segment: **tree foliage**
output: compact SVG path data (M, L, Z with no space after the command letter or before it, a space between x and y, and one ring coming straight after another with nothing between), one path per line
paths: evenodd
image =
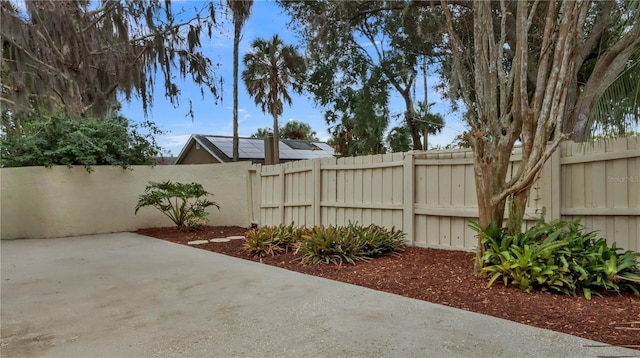
M249 137L254 138L266 138L272 131L272 129L270 128L258 128L255 133L254 133Z
M567 84L567 96L564 102L565 110L560 129L570 140L585 141L595 131L625 128L619 131L627 130L630 124L638 122L639 102L635 100L639 89L637 78L638 64L640 60L640 2L624 1L579 1L582 11L579 15L580 27L574 45L576 53L573 57L572 71L566 75L571 79ZM529 69L527 94L531 99L535 92L534 85L541 68L549 68L543 59L548 58L548 37L554 35L553 31L545 33L549 16L558 19L549 10L549 2L535 1L531 3L527 28L515 26L522 21L515 16L516 4L492 2L492 23L494 28L489 34L496 37L496 43L502 41L505 47L504 56L507 61L512 62L516 55L515 48L518 41L522 41L521 34L526 32L533 36L527 37L528 54L527 65ZM456 66L452 51L442 51L441 76L449 97L454 101L462 99L462 92L475 90L474 85L465 90L460 85L459 76L467 83L472 83L476 74L475 65L467 60ZM475 51L475 13L470 3L456 3L448 6L452 9L452 29L456 31L459 42L468 51ZM558 3L555 9L559 9L563 3ZM555 24L555 29L559 28L560 24Z
M423 102L419 102L419 107L416 113L415 127L422 135L423 142L422 149L427 151L427 141L426 141L428 134L435 134L440 132L444 126L445 122L443 117L438 113L431 113ZM405 122L403 125L392 128L388 134L386 140L389 147L392 152L402 152L412 150L414 149L412 139L411 131Z
M15 113L37 111L62 112L69 116L89 115L98 118L107 116L120 95L128 101L134 96L139 97L145 113L152 103L157 73L161 73L166 97L174 104L178 103L180 91L176 80L189 78L201 87L203 96L205 88L217 97L219 84L214 72L215 64L201 52L201 37L212 37L216 21L213 2L201 5L190 19L185 19L185 13L177 11L170 2L134 0L120 1L25 1L26 8L23 12L4 0L0 4L2 59L0 66L2 78L1 102L3 109Z
M386 140L391 152L403 152L412 150L411 135L409 129L405 126L396 126L391 129L388 134Z
M294 121L289 121L283 126L279 128L279 137L282 139L307 140L310 141L318 141L317 135L315 131L313 131L310 125L306 123L298 121L292 120ZM266 138L269 133L272 132L272 128L258 128L256 132L250 136L253 138Z
M589 129L584 137L593 140L604 137L620 137L629 136L630 132L633 133L632 128L640 123L640 49L634 59L630 60L629 65L608 88L604 91L602 95L596 102L593 109L590 114L587 126Z
M389 85L379 68L371 65L365 61L350 62L346 59L338 62L331 61L324 63L315 61L315 71L311 76L312 92L317 94L327 90L325 95L317 97L326 108L325 119L330 128L336 152L344 156L375 154L381 154L386 152L383 138L389 122ZM339 86L335 87L328 83L321 83L334 81L331 75L338 65L345 75L341 78Z
M311 126L309 124L298 121L288 121L284 126L280 128L279 132L281 138L287 139L316 141L318 140L316 132L312 130Z
M146 121L140 124L133 124L120 115L115 115L105 120L100 120L91 118L71 119L63 115L51 115L31 119L21 122L25 124L16 127L7 122L2 127L1 166L8 167L67 165L65 166L83 165L89 172L94 165L115 165L126 168L132 165L146 165L155 163L155 157L162 151L155 141L155 136L162 133L153 123Z
M342 94L356 88L364 87L374 71L387 86L398 92L405 102L404 121L411 134L414 149L422 149L421 136L425 135L424 126L419 124L420 118L417 112L417 101L415 97L415 88L419 62L435 54L435 45L442 33L434 30L429 9L417 7L407 8L402 12L385 9L384 2L377 1L359 2L282 1L283 5L294 19L294 26L308 43L312 54L312 60L321 63L312 65L310 91L315 95L317 103L328 108L328 120L335 118L330 112L345 107ZM346 121L336 126L342 133L353 125L346 122L360 122L362 118L341 117ZM386 118L376 125L376 129L385 127L390 119ZM389 95L389 88L379 93ZM369 119L368 124L373 125L373 121Z
M289 88L298 93L302 92L306 71L304 60L293 46L285 45L278 36L274 35L270 40L260 39L254 40L251 46L251 50L245 54L243 61L245 65L242 77L249 94L253 97L256 105L260 105L263 112L271 114L274 120L273 126L274 132L274 137L279 138L278 116L283 113L284 103L291 105L292 101L289 91ZM279 141L275 140L274 145L274 156L275 164L279 163Z

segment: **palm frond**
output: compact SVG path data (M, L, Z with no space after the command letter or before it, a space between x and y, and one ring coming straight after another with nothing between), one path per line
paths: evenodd
M588 134L589 139L598 136L625 136L630 132L637 129L640 122L640 49L634 58L625 70L618 77L605 91L596 102L589 118L587 128L591 128Z

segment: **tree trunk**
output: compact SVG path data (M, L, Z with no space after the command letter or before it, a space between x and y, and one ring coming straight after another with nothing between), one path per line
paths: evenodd
M495 222L498 226L502 226L506 202L506 198L495 202L491 199L496 195L503 191L504 183L504 177L500 181L495 172L495 167L497 163L483 158L477 158L474 162L474 171L478 205L479 221L482 228L487 227ZM481 259L484 254L483 233L481 232L478 237L475 262L474 267L475 272L478 273L482 267L481 263Z
M274 135L274 153L273 155L274 159L274 163L272 164L278 164L280 163L279 150L279 146L280 136L278 124L278 115L274 113L274 121L273 125L274 127L273 131Z
M239 160L239 148L238 125L238 83L239 61L239 49L241 25L238 21L234 21L234 38L233 61L233 160L234 162Z
M521 192L519 192L511 195L509 201L508 222L507 227L509 235L514 235L519 234L522 230L522 226L524 219L524 215L531 187L528 187Z
M405 119L408 127L411 133L413 144L413 150L421 150L423 149L419 130L415 124L415 122L417 115L415 111L414 104L408 89L405 91L400 91L402 96L405 101L406 108L405 115Z
M423 56L423 68L422 66L423 74L424 98L424 105L425 115L430 111L430 107L428 101L428 89L427 66L427 60L426 56ZM423 149L428 151L428 141L429 127L432 123L425 123L425 126L423 130Z
M428 136L429 132L428 129L425 128L423 131L423 150L428 150Z

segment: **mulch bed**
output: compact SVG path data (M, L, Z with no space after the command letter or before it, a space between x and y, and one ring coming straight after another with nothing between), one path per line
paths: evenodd
M613 345L640 349L640 298L630 293L608 294L588 300L582 297L573 297L543 292L526 293L514 287L505 287L498 281L491 288L486 287L487 279L478 277L474 274L470 253L466 252L409 247L399 255L380 258L367 262L359 262L355 265L345 264L341 266L321 264L312 266L300 264L299 255L290 253L260 259L248 256L243 249L245 240L232 240L228 242L198 245L193 247L279 267L294 271L348 283L501 318L533 326L569 334ZM181 231L174 227L139 229L136 233L186 245L188 241L243 235L249 229L225 226L217 227L205 226L197 231Z

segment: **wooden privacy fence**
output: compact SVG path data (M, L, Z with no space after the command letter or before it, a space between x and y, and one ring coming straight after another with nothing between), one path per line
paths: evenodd
M448 150L442 151L414 152L343 158L331 158L294 162L271 166L255 166L250 175L254 179L251 194L256 208L254 215L260 225L294 224L309 226L343 225L353 221L363 225L375 224L404 230L411 245L471 249L476 245L475 233L468 226L469 220L477 218L477 203L473 167L473 153L469 150ZM546 165L533 187L525 213L526 225L530 226L544 213L546 220L563 219L571 220L580 218L585 225L593 230L600 230L602 236L624 248L635 250L640 249L640 146L637 136L592 144L563 143ZM512 156L510 174L519 168L520 153L516 150Z

